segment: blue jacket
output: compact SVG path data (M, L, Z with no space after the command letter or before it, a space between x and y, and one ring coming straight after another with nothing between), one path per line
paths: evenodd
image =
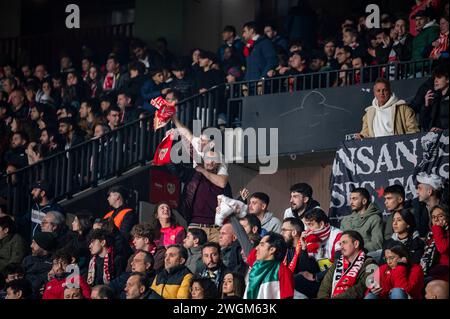
M143 100L143 108L148 111L152 114L154 114L156 110L157 109L150 104L151 99L153 99L157 97L162 95L160 91L167 87L167 84L163 83L163 84L156 85L154 81L150 79L150 80L145 81L142 87L141 88L141 96Z
M267 72L272 69L275 69L278 63L277 57L272 41L264 37L260 37L256 41L252 50L250 54L247 58L247 66L245 79L246 81L257 80L263 77L267 77Z
M237 57L242 61L244 61L243 51L244 47L244 43L242 41L239 37L236 37L234 40L232 45L234 49L234 51ZM226 48L230 46L226 43L223 43L218 50L218 55L221 62L225 61L224 60L223 58L225 49Z

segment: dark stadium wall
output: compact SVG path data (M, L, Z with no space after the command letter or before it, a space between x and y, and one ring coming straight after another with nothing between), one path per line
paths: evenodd
M21 7L21 2L16 0L2 0L0 3L0 38L10 38L19 36L20 32L21 21L20 17Z

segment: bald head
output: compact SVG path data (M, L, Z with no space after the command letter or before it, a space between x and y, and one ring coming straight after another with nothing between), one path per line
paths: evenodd
M434 280L427 284L425 291L426 290L425 298L428 299L449 299L449 283L445 281L441 280Z

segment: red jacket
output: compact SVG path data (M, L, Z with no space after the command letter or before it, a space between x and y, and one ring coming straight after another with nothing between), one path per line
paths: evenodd
M64 289L66 285L66 278L59 279L54 278L46 284L42 299L64 299ZM91 292L90 287L87 283L84 278L80 276L79 281L83 297L86 299L90 299L90 294Z
M436 249L439 253L439 260L438 264L443 265L449 265L449 230L445 231L444 228L439 226L435 225L431 229L435 243Z
M422 292L424 286L424 275L421 266L417 264L413 264L409 270L404 264L397 265L397 267L393 269L388 268L387 264L383 264L378 269L380 276L380 284L383 290L380 295L380 299L388 299L390 291L394 288L402 288L411 298L416 299L423 299Z

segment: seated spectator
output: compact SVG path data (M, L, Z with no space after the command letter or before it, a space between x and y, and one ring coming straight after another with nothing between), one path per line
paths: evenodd
M114 54L110 54L107 59L106 64L106 73L104 77L101 82L102 84L102 91L105 93L109 93L112 91L116 91L122 89L125 85L129 78L127 74L122 72L120 63L118 57Z
M113 291L115 295L120 297L120 299L126 299L126 297L124 289L126 285L127 281L132 273L139 273L143 274L149 278L151 283L155 276L155 272L154 268L155 260L150 252L142 250L136 250L133 256L130 257L131 261L129 269L122 273L116 278L112 280L109 284L109 286Z
M29 106L26 104L24 91L20 89L14 89L9 95L9 99L12 109L11 109L13 114L12 115L17 118L26 120L28 116L29 112Z
M97 117L98 111L98 104L97 100L93 99L89 99L87 100L81 101L79 112L79 120L80 118L79 125L80 129L86 132L86 137L90 139L94 136L94 126L101 122L99 117Z
M187 249L188 253L188 258L186 262L186 267L194 274L199 272L203 265L202 258L202 247L207 241L207 236L205 232L201 229L195 228L190 228L187 232L186 236L183 240L183 246Z
M275 50L280 49L287 53L289 48L288 49L289 44L288 39L287 39L283 37L279 34L277 29L274 24L270 23L266 23L264 27L264 33L267 38L271 40L274 46Z
M314 257L310 256L307 249L307 245L302 234L304 230L303 224L298 218L291 218L284 219L281 233L287 245L287 252L283 263L290 269L294 276L294 286L296 291L309 298L315 298L320 285L320 279L316 281L316 277L320 272L317 262Z
M202 71L197 74L196 83L196 87L199 93L203 93L214 86L219 85L225 82L225 80L223 72L212 67L213 63L217 63L217 59L213 53L201 50L199 58L199 65Z
M132 101L131 94L126 91L122 90L118 92L117 97L117 105L121 110L121 120L120 124L123 125L131 122L137 119L138 119L137 109L134 106Z
M106 117L108 126L110 131L112 131L116 129L120 126L120 122L121 110L118 106L117 106L114 105L110 106L106 113Z
M425 295L425 299L449 299L449 285L448 281L438 280L433 280L427 284L425 289L426 293Z
M332 68L331 67L327 65L328 59L325 53L318 51L314 51L312 55L311 56L311 60L309 65L309 69L313 72L324 72L332 70Z
M368 191L364 188L357 188L352 190L350 196L350 205L353 213L344 217L341 221L340 228L342 231L351 230L357 231L363 238L367 251L372 252L382 249L382 245L384 240L382 215L377 205L371 201L371 197Z
M65 299L65 287L80 288L82 294L85 299L90 299L90 295L91 293L90 288L83 277L77 274L78 265L73 263L73 259L70 253L60 250L55 253L52 258L52 268L48 274L48 281L45 286L42 299Z
M162 67L162 59L154 50L150 50L147 46L142 40L138 39L134 39L130 46L136 60L144 65L146 70L145 71L158 67Z
M337 69L342 69L340 68L344 65L351 66L352 49L348 46L343 45L336 47L335 54L335 58L337 62Z
M195 277L194 276L191 280L190 285L190 299L219 299L219 295L218 290L216 286L212 281L207 278Z
M425 96L423 104L420 108L420 121L423 131L437 131L444 130L449 128L448 119L449 111L448 107L449 97L449 84L448 63L442 64L433 70L434 88L428 90Z
M358 232L350 230L343 233L340 242L342 254L328 270L321 284L318 294L318 299L363 299L366 289L367 276L370 275L366 268L375 262L364 253L364 240Z
M64 149L67 150L75 146L84 142L85 140L85 136L84 132L79 129L75 122L75 119L72 117L65 117L60 119L59 120L59 126L58 130L63 139L65 143Z
M105 285L96 285L98 286L94 286L91 290L91 298L92 300L101 299L105 299L110 300L114 299L114 293L112 289L109 286Z
M181 61L176 61L172 66L171 70L174 78L170 85L171 89L179 92L181 100L189 97L193 94L194 90L194 84L192 79L186 73L186 69L184 65L183 65Z
M31 193L34 203L31 210L30 214L25 214L21 219L17 221L19 225L29 225L31 220L31 238L37 233L41 231L41 225L44 218L48 212L53 211L57 211L61 212L63 210L59 205L54 199L52 190L48 184L44 181L38 181L32 185ZM30 238L29 232L25 238Z
M86 211L82 211L74 214L75 216L71 225L73 234L74 242L74 248L78 257L79 262L78 263L82 276L87 272L87 269L90 258L89 244L90 244L89 238L93 225L94 219L91 213Z
M158 272L164 267L164 263L165 247L157 245L154 240L155 236L155 231L151 224L137 224L133 226L131 231L132 243L136 251L143 250L149 252L154 258L153 269ZM129 271L131 268L130 259L126 270Z
M12 134L10 141L10 149L6 153L4 157L5 162L17 163L21 167L28 166L28 161L25 150L28 143L28 137L22 132L17 132Z
M244 229L248 236L251 242L256 246L259 242L262 236L267 232L266 230L262 228L260 219L255 215L251 214L247 214L247 215L239 219L239 222Z
M233 272L227 272L225 275L221 286L222 290L222 299L234 299L238 300L243 298L245 290L245 283L243 275L239 273Z
M91 66L93 66L93 62L91 58L86 56L82 58L81 63L81 76L84 82L85 81L86 81L89 75L89 71Z
M112 220L115 226L126 240L130 240L130 232L133 226L138 223L138 217L132 208L128 207L128 202L129 194L127 190L122 186L118 185L110 188L108 192L108 196L107 200L112 210L107 213L102 219Z
M414 208L413 212L415 216L417 229L421 237L425 237L430 230L430 223L431 209L438 205L443 204L443 199L442 195L444 183L441 177L435 174L426 174L424 171L416 175L417 185L417 199L421 205L417 205L419 206Z
M32 295L32 290L31 283L26 279L16 279L6 284L6 294L7 292L5 299L32 299L33 293Z
M376 64L384 64L388 63L389 59L389 55L392 49L393 42L388 33L389 32L384 29L377 29L374 33L376 38L377 44L376 49L375 47L376 60Z
M88 95L88 97L93 98L97 98L101 97L103 93L102 89L103 89L100 75L100 71L98 67L99 66L92 65L89 70L88 78L85 80L87 85Z
M427 10L422 10L418 12L412 17L415 21L417 35L414 37L412 47L412 60L419 60L428 57L430 54L429 50L430 49L426 50L428 46L432 45L433 41L439 38L440 31L436 21L431 19L432 14L429 9Z
M68 226L67 228L65 216L61 213L57 211L48 211L42 220L41 227L41 232L47 232L51 233L55 236L57 243L56 249L60 249L65 248L73 249L74 242L76 239L73 233L69 231Z
M15 263L21 263L26 253L25 243L23 239L16 231L16 226L12 218L8 216L0 217L0 273L3 273L8 264Z
M246 59L246 73L245 80L248 81L261 79L263 77L270 77L274 76L277 63L276 53L272 41L261 36L256 23L254 22L248 22L243 27L243 38L245 42L244 52L244 56Z
M449 229L448 225L449 221L449 214L448 207L440 205L436 205L431 211L431 223L432 225L431 230L428 234L426 239L424 253L420 262L425 276L435 279L440 279L448 281L449 259Z
M331 69L336 69L338 68L337 64L338 64L335 58L336 45L336 41L334 39L328 38L323 43L323 51L327 57L326 66L330 68Z
M244 46L243 42L242 42L240 37L237 35L236 30L234 26L229 25L225 26L222 32L222 36L223 44L219 48L217 53L220 61L222 62L224 61L225 51L226 48L233 48L233 51L237 53L237 58L242 62L244 58L242 54Z
M187 267L185 267L185 263L188 257L187 251L182 245L173 245L166 248L165 269L161 270L156 276L151 286L152 289L158 294L165 299L189 299L189 285L192 275Z
M30 281L32 285L33 295L37 297L40 295L40 291L48 279L48 273L52 267L52 262L51 253L56 249L56 239L52 233L47 233L41 232L34 235L31 247L31 255L25 257L22 263L22 265L25 271L25 278Z
M178 225L170 207L167 203L161 202L156 205L154 212L154 221L155 237L155 242L157 246L163 246L167 247L171 245L178 244L182 244L183 240L186 235L185 231L183 227Z
M222 282L224 274L226 270L221 258L221 250L219 244L212 242L208 242L202 246L202 262L203 264L201 268L198 272L199 277L209 279L215 284L216 288L220 290L220 283Z
M156 51L157 56L158 54L161 61L161 66L166 67L170 67L170 65L174 62L175 58L175 56L169 51L168 46L168 42L166 38L162 37L156 39L156 43L155 45Z
M364 49L358 40L358 33L356 29L350 28L346 28L343 32L343 36L342 41L345 46L349 46L352 50L352 56L360 56L364 54Z
M85 299L83 295L82 289L78 287L74 287L66 286L64 288L64 294L63 299L68 300L78 300Z
M326 214L321 208L313 208L313 209L305 213L304 218L305 230L303 236L307 246L307 250L310 256L314 257L318 263L321 271L325 271L338 257L341 249L340 245L340 241L342 234L342 230L330 225L328 216Z
M108 133L111 131L110 126L103 123L99 123L94 126L94 134L93 138L95 139L99 138ZM119 116L116 117L119 119Z
M75 109L79 109L81 100L86 99L88 94L88 90L87 86L84 81L80 80L78 74L74 71L72 71L67 74L66 82L66 87L63 92L62 101L65 105L68 105Z
M126 299L149 299L149 294L151 290L150 286L151 282L147 276L141 273L134 272L130 274L130 275L126 283L124 290L126 295Z
M439 25L440 29L440 34L438 39L432 42L432 49L429 57L436 60L440 58L440 57L444 57L448 58L449 56L449 44L448 40L449 32L449 17L444 15L440 19Z
M393 234L393 229L392 225L393 221L393 216L395 212L400 211L404 208L405 204L405 190L402 186L398 184L394 184L385 188L384 191L385 205L387 212L387 218L384 222L384 240L387 240L391 238Z
M292 217L298 218L303 221L304 214L308 211L321 205L317 201L313 199L313 189L309 184L305 183L298 183L291 186L290 191L290 208L286 209L284 213L284 219Z
M87 281L87 283L91 286L102 284L108 284L122 272L124 268L124 262L122 256L117 254L121 252L114 252L114 237L104 229L99 229L93 231L90 237L91 241L89 246L92 258L89 263Z
M374 90L374 98L371 106L366 109L366 113L363 118L363 125L362 130L357 137L362 138L377 137L386 136L397 135L415 133L419 132L418 124L413 110L408 106L404 100L399 100L395 94L391 90L390 84L388 80L380 78L375 81Z
M163 70L159 68L149 70L150 78L152 79L146 80L141 88L140 94L141 92L141 97L144 101L143 108L148 111L152 114L155 114L156 108L150 105L150 100L162 95L166 94L170 88L164 83L164 79Z
M241 247L239 241L234 233L232 225L230 223L226 223L220 228L219 239L219 244L221 248L221 256L223 263L228 270L244 273L246 269L246 266L242 258L241 253Z
M407 20L403 18L398 18L395 23L392 41L393 41L392 48L389 55L389 61L407 61L411 60L412 48L413 37L407 31Z
M408 249L400 243L394 243L384 251L386 263L380 266L375 272L374 278L377 278L377 282L368 289L368 293L364 299L423 299L422 291L424 287L424 275L420 266L410 262Z
M270 232L262 238L255 250L256 254L252 259L247 261L251 268L248 277L248 283L244 295L244 299L291 299L294 295L294 285L293 274L283 262L286 254L287 247L283 237L279 234Z
M23 279L25 276L25 271L21 264L22 263L13 263L6 265L2 273L4 275L5 283L7 283L17 279Z
M268 211L268 207L270 200L269 196L264 193L259 192L252 194L249 200L248 208L248 212L258 217L261 223L261 227L268 232L272 231L279 233L281 232L281 224L282 224L280 220L274 216L274 214Z
M406 209L401 209L403 210L397 211L393 214L392 228L394 232L391 238L385 241L383 245L384 250L392 244L392 242L399 242L403 244L407 249L409 253L411 263L419 264L421 259L424 252L424 242L420 238L418 233L415 228L415 219L413 215L410 210Z
M60 143L59 135L56 129L50 128L42 128L39 140L41 145L42 145L48 149L48 156L54 155L55 154L63 150L63 147L61 141Z

